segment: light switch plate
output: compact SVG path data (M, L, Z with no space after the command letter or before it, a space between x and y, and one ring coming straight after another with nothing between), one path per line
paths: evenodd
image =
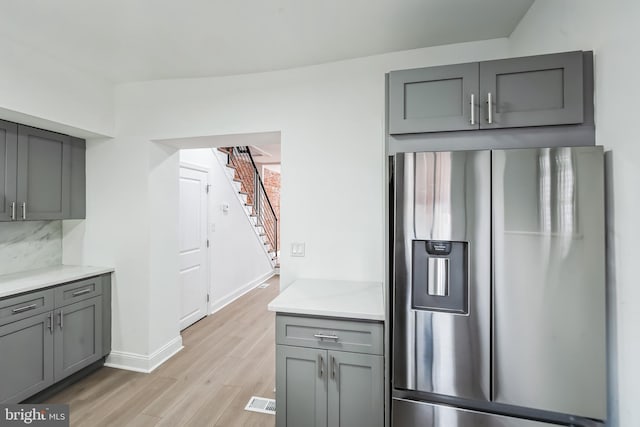
M304 257L305 255L305 243L303 242L295 242L291 244L291 256L294 257Z

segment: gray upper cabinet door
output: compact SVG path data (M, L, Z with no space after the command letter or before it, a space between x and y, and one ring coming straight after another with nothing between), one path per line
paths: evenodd
M78 138L70 137L71 149L71 176L70 199L70 211L67 219L86 219L86 141Z
M52 351L53 343L51 311L34 316L0 327L0 403L17 403L53 384L53 356Z
M583 52L574 52L480 62L480 87L482 111L481 128L502 128L583 123Z
M327 351L313 348L303 348L281 345L276 345L276 427L323 427L327 425Z
M389 72L389 134L399 134L478 129L478 79L479 67L478 63L469 63Z
M328 427L382 427L384 423L384 365L383 356L335 351L329 351L328 422Z
M70 213L71 163L71 147L69 136L30 127L18 125L18 180L17 189L18 215L19 219L34 220L50 220L67 218Z
M100 296L93 298L75 303L56 310L54 316L56 325L54 342L55 380L58 381L86 366L102 358L102 301Z
M17 124L0 120L0 189L2 193L0 200L0 221L9 221L13 219L12 215L15 215L16 191L17 146Z

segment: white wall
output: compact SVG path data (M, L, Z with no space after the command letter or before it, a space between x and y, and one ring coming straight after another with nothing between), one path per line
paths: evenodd
M0 50L2 57L0 68L0 118L71 134L80 137L103 135L112 135L114 130L114 86L103 79L89 75L41 52L15 42L4 35L0 39Z
M212 312L216 310L259 283L273 271L269 258L238 198L235 188L231 185L223 167L215 156L210 148L180 150L180 161L209 169L209 183L211 187L209 195L209 224L214 226L215 230L210 233L210 291ZM225 213L222 209L223 202L229 204L229 211Z
M609 2L593 0L537 0L510 37L509 48L511 55L516 56L573 50L594 50L596 142L608 149L607 172L610 205L608 211L609 268L610 332L610 426L636 427L640 418L640 408L637 404L640 386L640 336L637 331L640 324L640 290L636 265L639 252L637 244L640 239L638 216L640 209L640 174L638 167L640 163L640 144L635 136L640 95L640 87L635 83L640 65L640 51L637 46L640 41L640 2L629 0Z
M176 301L174 292L177 275L168 270L176 263L177 247L172 236L164 244L155 240L175 231L178 195L176 176L179 160L176 151L150 141L164 139L252 132L281 131L283 173L281 194L282 238L281 279L283 288L299 277L384 281L384 102L384 74L389 70L505 57L508 53L506 38L394 53L293 70L229 77L159 81L125 84L116 88L116 139L91 143L88 153L88 193L96 195L90 197L86 222L76 230L69 230L66 250L74 253L76 258L113 265L117 273L114 331L114 350L148 354L176 338L177 330L168 323L167 309L172 314ZM287 251L293 241L306 243L306 258L291 258ZM147 325L136 320L148 318Z
M112 306L113 313L112 348L116 351L145 355L149 355L150 266L151 260L150 219L157 217L151 213L149 200L150 152L152 144L144 140L132 138L120 138L113 140L87 140L86 162L87 180L86 221L63 221L63 263L70 264L104 265L114 267ZM177 193L177 183L167 182L168 189ZM171 238L171 233L165 230L159 235ZM170 292L172 288L166 288L163 293ZM177 152L174 162L177 168ZM155 271L162 271L160 265ZM167 264L173 262L168 258Z

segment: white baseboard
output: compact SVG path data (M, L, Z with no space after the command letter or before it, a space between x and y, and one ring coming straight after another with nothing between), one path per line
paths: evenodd
M104 365L109 367L139 372L146 373L150 373L167 360L184 348L182 344L182 336L179 335L149 355L145 355L127 352L113 351L110 353Z
M253 280L246 285L227 295L211 303L210 308L209 314L212 314L220 310L237 299L266 281L275 275L274 271L270 271L264 275L257 278Z

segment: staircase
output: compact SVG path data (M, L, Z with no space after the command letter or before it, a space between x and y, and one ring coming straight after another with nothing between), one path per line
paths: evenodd
M215 154L225 167L226 172L236 190L238 197L255 229L257 236L263 244L265 251L270 258L275 271L279 274L279 252L278 229L278 219L266 192L255 162L248 147L241 146L239 147L227 147L214 149Z

